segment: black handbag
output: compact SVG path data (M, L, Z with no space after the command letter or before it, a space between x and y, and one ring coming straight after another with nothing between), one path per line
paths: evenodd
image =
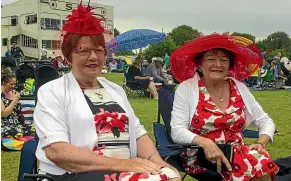
M215 172L217 171L217 164L215 163L213 163L206 158L203 148L199 147L198 149L197 158L198 164L199 166L208 169L206 170L211 170ZM233 150L234 152L233 145L231 144L217 144L217 145L221 150L224 154L225 156L228 160L231 165L232 165L233 161ZM222 161L222 171L228 171L228 170L224 163Z

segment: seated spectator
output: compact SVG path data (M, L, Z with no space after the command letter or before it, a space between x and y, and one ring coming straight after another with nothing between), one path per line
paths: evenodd
M141 68L142 73L144 73L147 68L149 64L150 63L146 60L143 60Z
M113 59L109 64L109 67L111 72L115 72L120 73L124 71L122 69L118 69L118 64L116 60L117 59Z
M162 159L133 110L123 89L114 83L107 80L100 75L105 62L106 50L104 34L104 30L99 19L92 15L90 6L84 7L81 2L74 11L79 12L77 16L81 21L75 21L76 16L69 16L61 31L66 31L66 36L61 45L62 52L65 58L70 62L72 70L71 72L40 87L38 91L38 100L34 114L34 120L39 141L36 155L39 161L39 173L48 175L54 178L54 180L71 181L92 181L109 180L130 181L143 179L145 181L162 180L181 181L179 174L174 168ZM89 25L84 29L80 23Z
M138 85L143 88L146 89L148 88L150 92L153 96L154 99L158 99L158 95L154 82L152 81L153 79L153 77L146 76L146 77L142 75L142 73L138 66L138 61L134 60L133 59L132 65L129 67L128 72L128 79L129 81L136 80ZM133 85L131 86L135 86L137 85Z
M27 135L33 135L33 128L31 126L27 129L23 124L22 122L21 105L19 101L20 97L20 93L14 90L16 83L16 75L8 69L4 69L3 71L2 69L1 82L1 138L5 137L20 138Z
M164 72L162 68L163 66L163 59L159 57L155 58L153 58L153 62L150 64L148 66L145 72L145 75L148 76L153 77L155 83L159 83L168 84L169 79L171 79L171 76Z
M123 59L122 61L121 59L121 68L123 71L124 72L127 70L128 66L127 62Z

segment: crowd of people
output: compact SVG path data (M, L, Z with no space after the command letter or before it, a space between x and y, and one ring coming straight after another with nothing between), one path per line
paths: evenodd
M246 80L246 84L247 83L249 87L254 88L262 87L267 85L268 86L277 90L280 89L284 89L284 86L291 86L291 63L289 59L285 56L283 56L279 51L276 56L269 58L268 57L268 52L267 50L263 52L262 53L263 63L261 67Z

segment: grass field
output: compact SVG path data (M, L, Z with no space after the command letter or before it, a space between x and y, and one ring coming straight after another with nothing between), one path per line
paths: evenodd
M279 132L275 137L274 142L269 148L268 150L274 160L275 158L290 156L291 143L288 139L290 139L291 131L291 91L257 91L253 93L254 95L263 108L275 122L276 128ZM137 116L140 120L147 130L151 138L153 139L153 123L156 119L157 115L157 101L152 100L145 98L129 98L131 104ZM6 181L17 181L20 152L3 152L2 150L1 155L1 180ZM110 74L106 76L110 80L117 83L117 84L122 85L123 78L123 74ZM248 143L255 140L247 140ZM188 178L186 179L190 181L194 179Z

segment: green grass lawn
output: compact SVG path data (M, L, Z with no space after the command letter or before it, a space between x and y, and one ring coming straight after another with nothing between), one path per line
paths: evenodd
M253 93L254 95L263 108L275 122L276 128L279 132L275 137L274 142L268 149L273 159L277 158L282 157L290 156L291 144L289 140L291 133L291 91L257 91ZM157 113L157 101L146 98L129 98L131 104L137 116L140 120L147 130L149 134L152 139L154 138L153 133L153 122L156 121ZM17 180L20 152L3 152L2 150L1 155L2 158L1 161L2 168L1 166L1 180L6 181L13 181ZM123 74L115 74L113 73L106 76L109 80L118 83L116 84L122 85L123 78ZM255 140L247 140L248 143ZM191 180L191 178L187 178L187 180Z

